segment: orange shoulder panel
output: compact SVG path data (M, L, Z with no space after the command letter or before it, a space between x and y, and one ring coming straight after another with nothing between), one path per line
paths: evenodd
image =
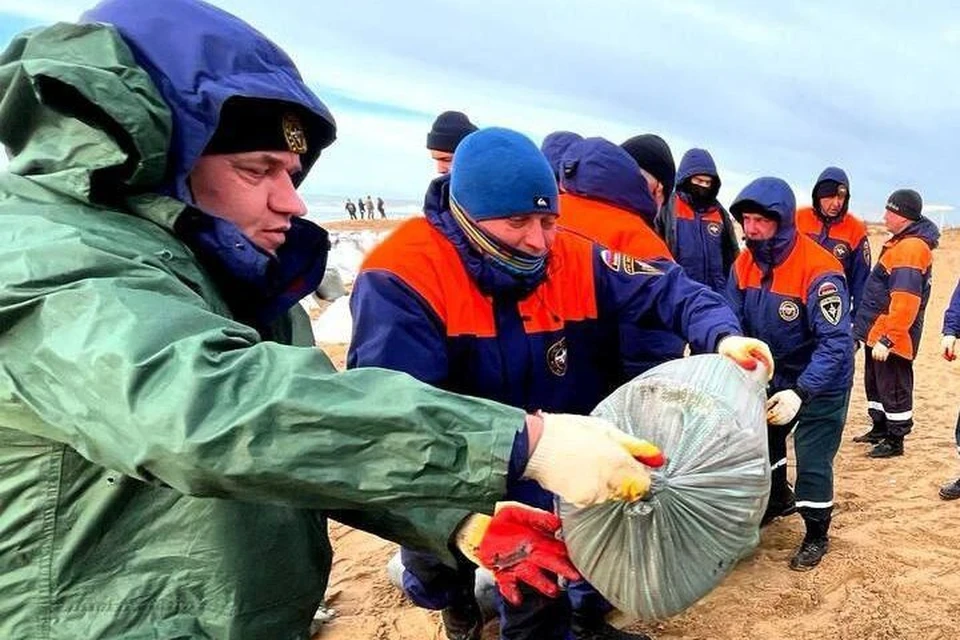
M841 224L843 228L844 238L848 241L852 248L855 248L867 234L867 228L865 222L861 219L848 211Z
M733 264L733 271L737 284L740 289L753 288L759 287L762 276L762 273L758 266L753 259L752 253L748 250L744 250L738 255Z
M771 291L780 294L800 298L805 304L808 296L808 290L813 280L824 275L843 275L843 268L839 261L828 251L804 234L798 233L796 245L784 262L776 267L771 285Z
M810 234L818 234L822 228L822 224L812 207L804 207L797 210L795 217L795 225L799 233Z
M425 218L415 218L404 223L368 254L361 268L361 272L379 270L393 274L418 293L430 306L445 325L448 336L473 335L480 337L491 337L496 334L491 300L482 294L466 270L455 248L445 236L431 226Z
M630 255L642 260L663 259L673 260L671 253L664 242L641 217L612 205L602 202L563 192L559 198L560 208L559 224L563 228L609 249Z
M884 267L888 273L897 268L915 268L923 273L927 272L932 263L932 252L926 242L916 237L907 237L892 244L888 244L879 261Z

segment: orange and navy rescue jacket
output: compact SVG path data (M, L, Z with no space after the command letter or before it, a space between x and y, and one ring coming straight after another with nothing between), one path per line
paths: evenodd
M727 287L727 297L742 323L746 335L761 339L769 345L776 365L771 391L793 389L805 400L818 395L848 390L852 383L854 354L848 295L841 265L831 254L804 235L798 233L794 225L795 200L786 183L760 178L743 190L731 207L735 211L742 202L751 201L779 215L779 227L774 238L764 241L747 241L747 251L742 252L735 261Z
M684 154L677 175L678 190L658 214L655 224L656 231L661 235L675 259L684 269L688 276L718 292L724 292L731 267L739 252L739 243L734 224L729 215L714 197L720 186L720 179L714 162L709 153L701 149L692 149ZM708 205L698 206L680 190L686 182L695 175L708 175L714 178L714 196Z
M879 341L889 347L892 353L909 360L914 359L922 333L925 309L929 299L932 270L932 249L936 248L939 240L939 231L934 223L925 217L910 224L884 244L879 257L866 282L863 297L854 322L855 337L872 347Z
M686 338L697 351L713 352L722 337L741 333L739 323L721 297L687 278L676 264L664 261L644 261L609 250L560 229L550 251L545 277L531 291L520 293L489 273L492 264L470 244L448 211L445 190L449 180L435 179L435 200L426 207L426 217L408 220L367 256L351 296L354 330L348 356L348 367L373 366L405 371L419 379L448 390L491 399L532 411L588 413L623 380L619 323L629 320L643 327L667 327Z
M673 260L664 242L645 220L652 218L656 210L656 204L633 158L620 147L602 138L590 138L570 144L560 162L562 192L559 199L559 226L611 250L645 260ZM683 338L670 331L640 327L629 321L621 326L622 357L625 376L628 380L659 364L683 356L685 345Z

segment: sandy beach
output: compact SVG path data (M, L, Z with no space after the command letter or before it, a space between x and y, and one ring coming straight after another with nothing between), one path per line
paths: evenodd
M926 315L926 327L916 365L915 427L905 444L905 457L874 461L865 457L867 448L850 440L868 428L862 381L862 354L858 356L858 371L841 449L836 461L836 504L830 551L819 568L804 574L788 570L787 561L801 539L803 528L799 515L775 523L763 531L760 545L719 588L680 616L654 624L637 623L633 628L648 632L658 640L725 640L781 638L829 640L934 640L956 637L960 628L960 501L946 504L937 497L938 485L960 474L953 433L960 402L952 393L960 380L960 363L946 363L938 354L942 315L960 273L960 233L949 231L935 253L933 291ZM327 601L338 614L315 638L322 640L394 639L399 640L443 640L439 615L412 607L387 581L384 568L396 545L332 522L331 535L336 555ZM324 224L330 229L381 229L395 220ZM321 345L341 367L347 345ZM878 232L870 236L876 258L885 236ZM496 639L495 625L489 625L484 638Z

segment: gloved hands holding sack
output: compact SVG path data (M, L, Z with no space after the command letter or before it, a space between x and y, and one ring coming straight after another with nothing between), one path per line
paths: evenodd
M523 583L550 597L557 597L559 590L556 579L545 572L573 580L580 580L580 575L570 561L565 544L559 537L561 521L555 514L514 502L504 502L497 505L494 517L475 513L466 519L455 534L455 544L471 561L490 570L495 578L500 592L507 601L516 606L522 601L519 585Z
M648 494L651 482L649 473L644 465L658 467L664 463L664 456L656 446L621 431L607 421L598 418L568 414L538 414L543 420L543 430L526 466L524 477L537 481L544 489L556 494L566 501L582 508L612 500L635 501Z

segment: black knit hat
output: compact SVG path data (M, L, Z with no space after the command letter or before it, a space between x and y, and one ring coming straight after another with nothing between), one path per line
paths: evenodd
M464 113L456 111L447 111L442 113L436 118L428 135L426 145L427 149L452 153L454 152L462 139L478 129Z
M235 97L226 101L221 108L217 129L203 151L204 155L239 153L255 151L289 151L301 155L307 153L311 145L318 145L317 149L327 144L325 132L315 130L315 118L304 111L302 107L284 101L239 97Z
M673 193L676 177L676 165L668 144L659 136L655 134L642 134L631 138L622 143L621 147L636 161L640 168L648 172L662 184L666 194Z
M886 209L891 211L909 220L916 221L920 219L922 215L922 199L919 193L911 189L898 189L890 195L886 204Z

